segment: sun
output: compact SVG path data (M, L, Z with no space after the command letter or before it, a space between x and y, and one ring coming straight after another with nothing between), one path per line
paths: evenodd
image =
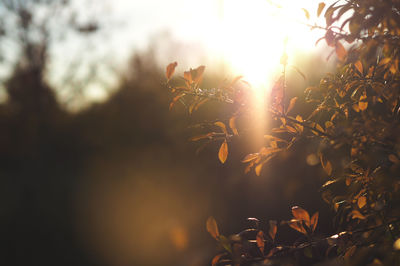
M276 3L266 0L220 0L219 26L215 28L214 36L216 36L218 45L217 50L232 69L234 73L242 75L256 88L260 90L271 84L282 69L280 63L280 58L285 48L285 39L287 39L287 44L286 51L289 56L289 64L298 51L301 51L313 49L316 39L315 33L311 32L309 27L305 25L307 21L303 8L309 10L313 10L313 6L316 5L316 1L304 1L282 0Z

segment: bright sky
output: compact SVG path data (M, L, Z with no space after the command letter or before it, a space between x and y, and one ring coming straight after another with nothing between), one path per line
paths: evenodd
M149 37L163 30L169 30L175 38L185 41L198 43L205 46L211 57L220 57L228 61L236 72L243 74L253 83L262 84L266 82L265 77L279 65L279 59L283 49L283 43L286 36L289 38L288 47L289 56L297 51L314 49L317 38L321 36L321 32L315 31L311 32L308 27L300 23L308 23L302 8L306 8L314 18L319 1L307 0L302 1L284 0L277 1L259 0L205 0L199 1L185 0L171 0L167 1L153 0L142 1L120 0L103 0L109 2L112 11L121 18L127 30L123 35L127 40L120 42L121 49L117 49L122 53L130 53L130 49L125 51L127 43L132 43L132 47L138 49L146 46ZM277 8L273 3L279 4L283 8Z
M163 46L163 42L157 43L159 58L164 65L172 61L178 61L179 65L177 71L181 72L188 67L196 67L200 64L209 64L227 61L235 74L242 75L254 85L259 87L270 84L280 70L280 57L283 51L284 38L288 38L287 51L289 55L289 63L297 52L315 50L315 41L323 34L319 31L312 31L302 23L314 23L319 1L313 0L296 1L292 0L196 0L135 0L102 0L104 4L100 13L104 11L114 24L111 28L109 37L101 45L108 48L103 49L103 53L110 55L118 64L125 62L133 52L144 50L151 42L151 38L162 32L170 32L172 38L178 42L180 41L190 44L185 47ZM99 88L93 87L86 95L98 100L105 98L107 94ZM311 16L311 20L307 21L303 8L307 9ZM190 55L190 47L196 47L196 52ZM318 23L322 25L324 21L320 19Z

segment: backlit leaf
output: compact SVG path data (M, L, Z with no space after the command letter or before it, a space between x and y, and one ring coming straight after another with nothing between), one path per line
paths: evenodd
M217 240L218 240L219 235L220 236L218 228L216 221L214 217L210 216L207 220L206 225L207 230L211 235L211 236Z
M269 223L269 236L270 236L272 240L274 240L277 232L277 222L274 220L270 220Z
M221 257L225 255L226 254L221 253L223 254L219 254L214 257L211 262L211 265L213 266L217 266L219 261L221 258Z
M298 97L295 97L291 99L288 107L286 111L286 115L287 114L292 110L295 105L296 101L297 101Z
M192 84L193 80L192 79L191 71L185 71L184 74L184 78L187 84L188 85Z
M360 209L364 207L366 204L366 197L364 196L362 196L358 198L357 204Z
M288 225L292 228L304 234L308 234L307 233L303 226L302 225L301 221L300 220L292 219L292 220L288 222Z
M166 71L166 77L168 81L169 81L174 73L175 69L177 65L177 62L172 62L174 63L171 63L167 66Z
M302 208L298 206L293 206L292 209L292 213L295 218L299 220L304 220L307 226L310 226L310 217L307 211Z
M255 168L255 172L257 176L261 176L260 175L263 165L261 162L260 164L258 164Z
M195 69L191 69L190 71L191 73L191 77L193 81L194 82L198 84L200 84L202 80L203 75L205 68L205 66L200 66Z
M323 8L324 10L325 5L326 4L322 2L320 4L319 2L317 13L318 18L322 12Z
M259 154L257 153L254 153L246 155L244 159L241 161L244 163L249 162L253 160L254 160L259 157Z
M359 101L358 106L361 111L363 111L367 109L368 105L368 101L366 101L367 97L365 94L363 95L359 98Z
M264 249L265 245L264 240L264 235L263 231L259 231L257 234L256 239L257 245L261 252L262 253L264 253Z
M355 218L363 220L367 218L363 215L357 210L353 210L351 213L352 217L352 219L356 219Z
M228 155L228 145L226 140L226 138L220 147L218 155L218 157L221 163L225 163L226 160Z
M312 232L314 232L318 223L319 213L320 212L316 212L311 218L311 225L310 225Z
M234 116L232 117L231 117L229 121L229 125L234 135L239 135L238 132L237 128L236 127L236 117Z
M343 46L340 42L336 42L335 46L335 50L338 58L339 60L344 61L345 57L346 59L347 53L344 47Z
M354 63L354 65L358 71L362 74L363 74L363 66L361 61L356 61L358 62Z

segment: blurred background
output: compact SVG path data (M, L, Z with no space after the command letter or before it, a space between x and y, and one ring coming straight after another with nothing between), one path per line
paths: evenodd
M302 7L315 14L318 3L314 1L294 1L230 0L188 1L74 0L0 0L0 213L1 265L207 265L219 249L206 231L205 222L208 216L215 216L224 235L233 234L247 227L246 217L256 217L263 221L290 219L290 206L299 205L313 213L320 210L320 234L332 229L331 214L320 198L318 189L324 181L312 147L305 146L272 161L258 177L253 173L243 174L244 166L240 161L247 153L259 150L249 136L231 146L228 160L223 166L217 159L218 145L210 145L197 154L198 144L187 141L196 132L189 126L206 119L227 118L224 105L211 103L191 116L181 104L169 112L170 96L165 86L165 66L172 61L178 61L177 77L191 66L207 65L203 87L216 87L223 80L242 74L264 98L280 73L279 59L286 39L289 62L307 75L305 80L293 69L288 70L289 96L301 96L307 86L318 84L320 77L334 66L334 59L326 60L330 51L322 44L314 45L321 33L307 28L307 16ZM276 235L280 241L291 241L300 235L285 228Z

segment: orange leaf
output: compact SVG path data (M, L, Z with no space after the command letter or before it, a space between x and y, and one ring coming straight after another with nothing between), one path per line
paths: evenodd
M325 3L321 2L322 3L319 3L317 12L317 16L321 16L320 15L325 6Z
M325 159L323 156L322 152L320 155L320 161L323 168L325 172L329 175L331 175L332 171L332 166L330 161L326 160Z
M269 223L269 235L272 239L273 240L274 240L277 232L277 222L274 220L270 220Z
M318 223L319 213L320 212L316 212L311 218L311 226L312 232L314 232Z
M302 225L301 221L300 220L292 219L292 220L288 222L288 225L292 228L304 234L308 234L307 233L303 226Z
M363 111L367 109L368 105L368 101L366 101L367 97L365 94L363 95L359 98L359 101L358 106L361 111Z
M232 117L231 117L229 121L229 125L234 135L239 135L238 132L237 128L236 127L236 117L234 116Z
M257 176L261 176L260 175L263 165L261 162L260 164L258 164L255 168L255 172Z
M295 97L291 99L288 107L286 111L286 115L287 114L292 110L295 105L296 101L297 101L298 97Z
M166 75L168 82L174 73L175 69L177 65L177 62L172 62L174 63L171 63L167 66L166 71Z
M295 218L299 220L304 220L306 225L309 226L310 226L310 217L308 212L300 207L296 206L293 206L292 209L292 213Z
M224 133L227 134L227 130L225 124L222 122L218 121L213 124L221 128Z
M191 71L185 71L184 74L184 78L186 81L189 86L192 82L193 83Z
M215 219L213 219L215 218L211 216L207 219L206 226L207 230L211 235L211 236L217 240L220 234L219 233L218 227Z
M356 61L358 62L354 63L354 65L358 71L362 74L363 74L363 66L361 61Z
M356 219L355 218L363 220L367 218L363 215L357 210L353 210L351 213L352 217L352 219Z
M218 263L222 256L226 255L222 253L223 254L219 254L215 256L212 260L211 265L213 266L217 266Z
M198 85L201 82L205 68L205 66L200 66L195 69L190 69L191 75L193 82L197 83Z
M228 147L226 139L225 139L221 146L220 147L218 155L218 157L221 163L225 163L226 160L228 155Z
M259 231L257 234L256 239L257 245L261 252L262 253L264 253L264 249L265 245L264 240L264 235L263 231Z
M347 54L346 50L345 49L341 43L340 42L336 42L335 46L335 50L337 55L339 59L339 60L343 61L346 58Z
M357 204L360 209L364 207L366 204L366 197L364 196L362 196L358 198Z
M254 153L246 155L244 159L243 158L242 163L250 162L250 161L254 160L259 157L259 154L257 153Z

